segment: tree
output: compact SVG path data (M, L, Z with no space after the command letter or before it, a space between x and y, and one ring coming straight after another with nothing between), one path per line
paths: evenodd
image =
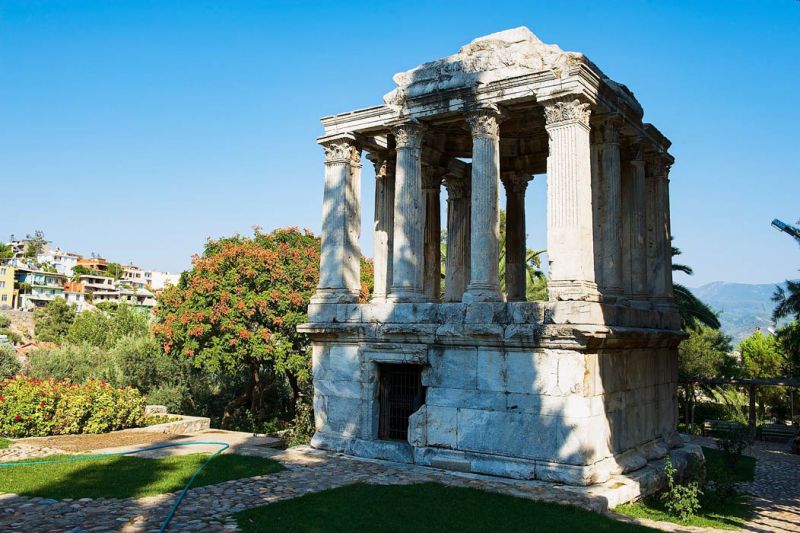
M782 376L786 365L786 359L780 350L780 345L774 335L764 335L759 329L749 337L740 342L739 349L742 360L741 367L744 376L754 378L770 378ZM785 394L781 388L761 386L757 390L756 400L762 419L766 416L768 406L775 414L775 410L783 407Z
M115 345L118 340L126 336L144 337L149 335L149 326L147 314L127 304L119 304L119 306L81 312L75 319L69 328L66 338L67 341L73 344L87 344L95 347L109 349Z
M67 303L65 299L61 298L55 298L43 307L34 311L34 330L37 341L60 343L67 335L76 317L76 311L74 306Z
M21 366L13 346L4 343L0 345L0 379L16 375L20 371Z
M289 228L266 234L256 229L253 237L234 236L208 242L202 255L193 258L193 268L182 275L178 285L164 289L156 310L157 322L153 328L166 353L174 356L191 358L195 365L211 372L232 375L246 375L243 388L224 408L222 426L227 427L236 408L247 405L251 413L257 414L262 406L262 397L267 386L275 386L277 378L284 377L290 385L294 404L301 395L301 381L308 378L309 347L307 337L296 331L297 326L307 320L307 305L317 283L320 253L319 240L312 233Z
M683 378L704 377L711 377L734 374L736 367L735 359L731 355L732 349L731 338L720 331L706 326L700 326L696 328L688 328L689 337L679 345L678 362L679 376ZM697 389L694 384L687 383L682 386L683 392L684 419L694 427L694 414L697 401Z
M40 230L36 230L33 236L29 235L26 236L27 243L24 251L24 255L26 258L33 259L39 254L43 253L45 247L48 243L44 236L44 232Z
M800 376L800 280L786 280L786 289L777 285L772 298L776 305L772 318L776 323L780 320L789 318L792 322L778 329L776 334L777 340L786 356L787 362L787 373L792 376ZM796 232L799 228L792 227ZM800 240L795 238L800 245Z
M685 331L701 326L705 326L715 329L719 329L721 325L716 313L706 304L699 299L686 287L681 284L673 283L673 295L675 303L678 309L681 320L681 327ZM688 275L693 275L693 270L691 267L677 263L673 263L672 270L683 272ZM672 246L671 249L673 258L682 254L679 248Z
M0 261L4 261L9 260L13 258L13 248L9 245L5 243L0 242Z

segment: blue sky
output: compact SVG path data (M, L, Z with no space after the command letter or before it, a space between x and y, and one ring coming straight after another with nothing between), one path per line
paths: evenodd
M601 1L457 2L282 2L230 1L0 0L0 238L40 230L62 247L156 269L182 270L208 237L292 225L319 231L323 177L322 150L315 144L321 116L381 103L394 73L452 53L477 36L525 24L543 40L585 54L613 78L628 84L643 104L646 118L672 139L677 162L672 171L673 234L686 262L696 268L694 279L676 278L693 286L715 280L768 283L798 276L800 248L768 225L775 216L791 223L800 218L799 109L796 99L800 78L800 2L793 0L686 2ZM539 176L528 191L528 246L544 248L544 176ZM363 193L365 222L372 218L372 170L365 164ZM371 253L370 235L363 236L365 253Z

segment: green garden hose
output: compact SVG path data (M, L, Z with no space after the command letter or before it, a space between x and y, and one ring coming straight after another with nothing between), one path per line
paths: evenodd
M35 465L65 463L82 461L107 457L129 455L149 451L182 446L211 445L221 446L212 454L197 468L180 493L176 501L158 532L162 533L166 530L178 508L186 495L191 485L197 476L208 463L217 456L230 447L228 443L212 441L205 441L203 442L171 443L158 445L125 452L118 452L101 454L83 455L60 459L52 460L22 461L0 463L0 467L15 467Z

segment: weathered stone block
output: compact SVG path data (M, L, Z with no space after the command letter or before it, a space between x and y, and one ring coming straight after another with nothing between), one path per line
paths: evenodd
M556 417L546 417L524 414L468 409L458 409L458 449L493 454L508 455L525 458L538 458L547 456L551 451L558 449L558 438L555 429L562 422Z
M506 357L504 352L498 350L479 348L477 354L477 385L478 389L490 391L506 391Z
M484 391L472 389L460 389L436 387L429 387L426 394L426 403L433 406L455 407L492 410L506 410L506 394L502 392L492 391Z
M520 479L535 479L536 475L536 462L506 457L493 457L476 454L471 454L470 459L471 472Z
M362 399L362 383L354 381L334 381L319 379L315 381L315 391L319 394L325 396L333 396L345 398L349 398Z
M426 412L427 418L427 445L449 448L453 448L457 447L457 439L458 409L453 407L427 406Z
M333 397L315 393L314 400L315 421L316 429L324 433L333 433L345 436L358 436L361 432L360 418L361 412L361 399Z
M477 388L477 348L453 348L431 347L428 355L429 367L424 370L422 375L423 385L431 387L438 387L472 389Z
M558 391L558 361L555 352L548 350L534 352L524 351L507 351L506 356L507 378L507 390L511 392L533 394L550 394Z

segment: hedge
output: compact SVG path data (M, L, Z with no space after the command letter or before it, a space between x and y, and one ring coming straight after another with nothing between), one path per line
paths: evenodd
M73 383L68 379L61 380L49 379L41 380L20 375L0 381L0 435L13 438L86 433L101 433L145 425L145 400L138 390L131 388L115 388L102 380L90 379L83 385Z

